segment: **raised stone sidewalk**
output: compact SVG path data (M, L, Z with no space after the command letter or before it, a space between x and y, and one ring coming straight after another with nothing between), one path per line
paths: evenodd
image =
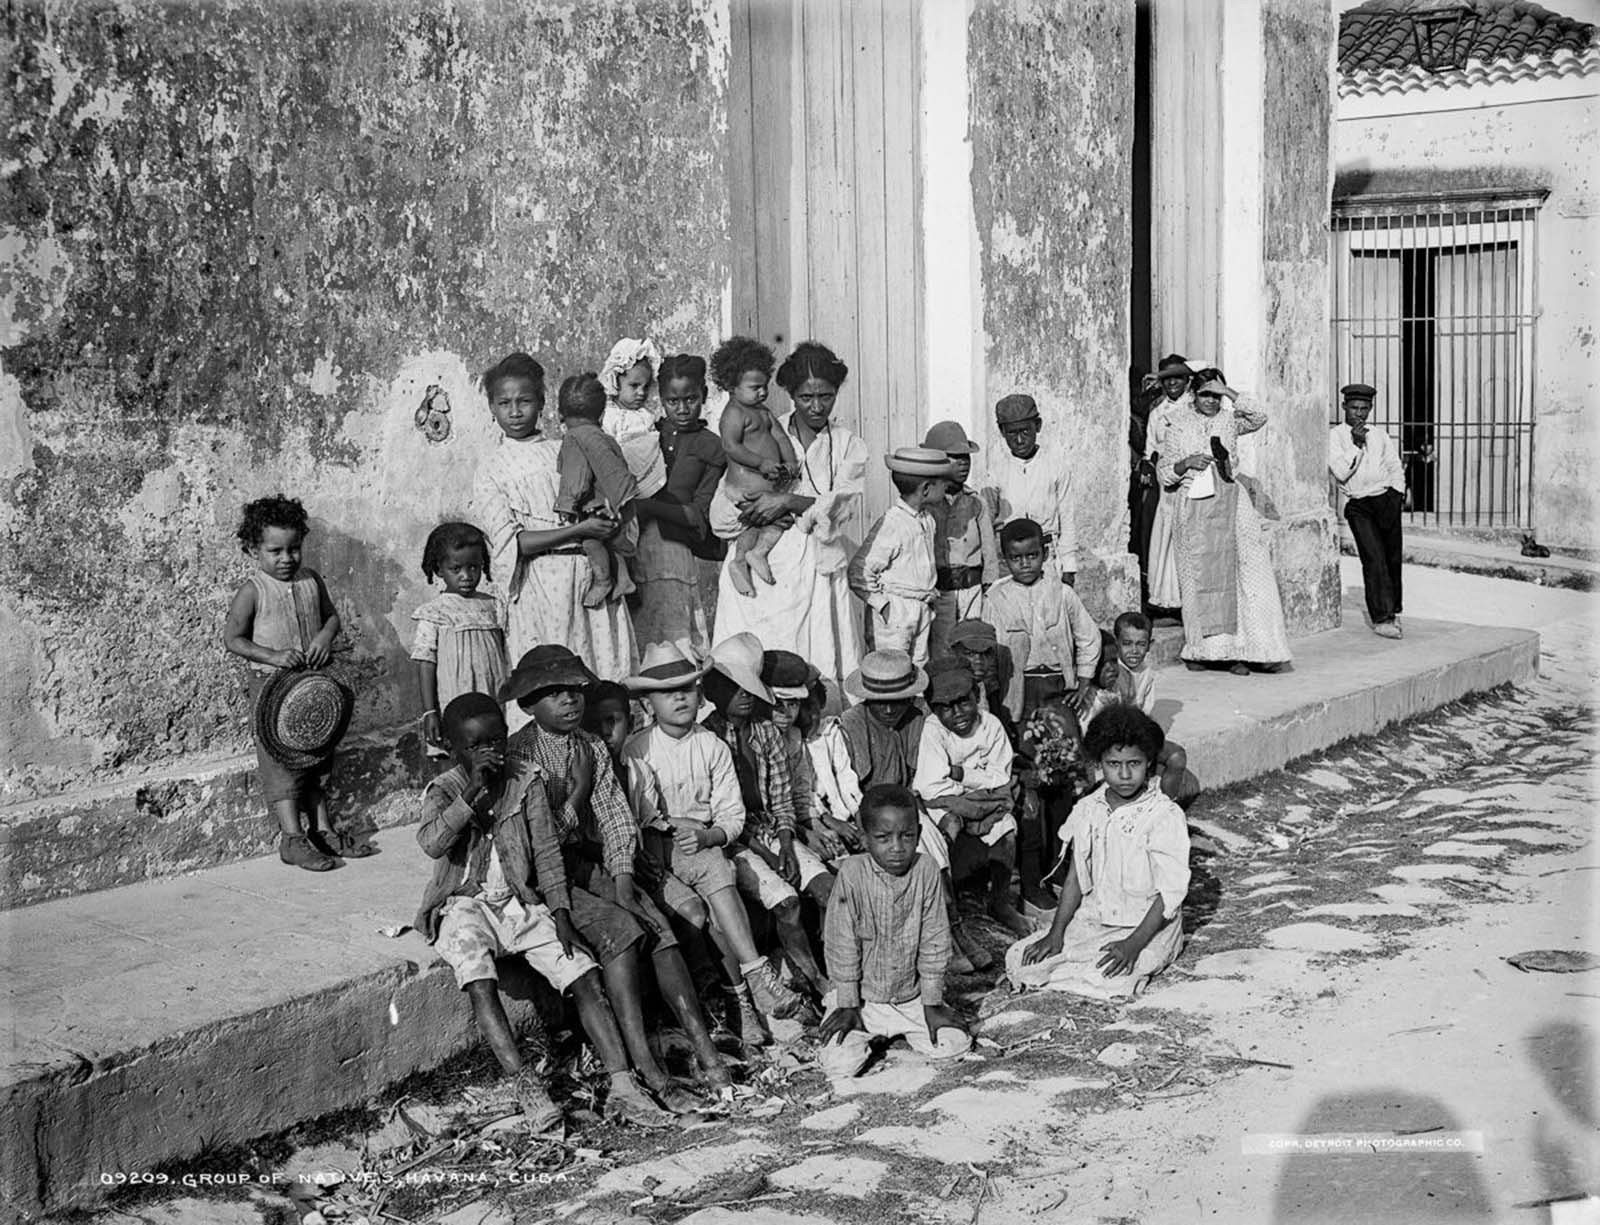
M361 1102L397 1079L437 1064L475 1040L467 1011L447 972L415 934L382 934L409 921L429 869L407 826L378 835L383 854L319 877L257 859L35 905L0 914L11 1042L0 1080L0 1221L99 1198L102 1174L143 1172L217 1144L246 1140ZM1347 604L1345 628L1298 641L1293 672L1242 678L1169 666L1160 672L1158 712L1208 788L1238 781L1474 692L1531 679L1539 666L1539 635L1530 631L1408 620L1402 643L1376 639Z

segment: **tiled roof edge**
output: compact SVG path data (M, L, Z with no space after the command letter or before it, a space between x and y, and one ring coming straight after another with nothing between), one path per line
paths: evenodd
M1433 90L1524 82L1569 77L1580 77L1600 72L1600 46L1592 45L1580 51L1564 48L1551 53L1535 53L1517 60L1471 61L1463 68L1437 72L1417 67L1340 73L1339 96L1346 97L1417 93Z

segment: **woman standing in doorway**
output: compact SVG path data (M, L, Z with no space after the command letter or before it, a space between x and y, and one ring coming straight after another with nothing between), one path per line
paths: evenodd
M794 521L768 555L775 584L757 583L753 596L740 595L724 567L719 586L714 642L720 642L746 631L754 633L768 651L790 651L817 667L835 702L844 678L856 669L860 655L859 614L846 582L846 566L860 539L860 520L868 452L863 440L830 419L849 369L827 346L809 340L797 346L776 371L776 380L791 401L792 409L778 420L791 439L801 464L798 484L790 493L754 493L743 500L741 517L748 526L766 526L793 515Z

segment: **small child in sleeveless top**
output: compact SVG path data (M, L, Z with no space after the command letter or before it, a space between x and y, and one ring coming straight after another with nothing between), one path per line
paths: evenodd
M328 664L341 622L321 576L301 564L303 542L310 528L307 513L299 501L279 494L246 504L236 533L242 548L258 567L235 594L224 626L225 649L249 662L252 705L267 680L280 669L320 668ZM328 809L326 790L332 756L307 769L291 770L273 757L257 742L258 774L269 811L280 827L280 858L287 864L319 872L338 866L335 856L362 857L375 853L370 845L334 828Z
M441 726L441 710L455 698L467 693L496 694L508 675L505 639L505 610L500 600L477 589L480 581L491 578L488 541L479 527L461 522L445 522L434 528L426 541L421 567L426 578L442 582L444 591L411 614L417 624L410 656L415 663L423 701L422 731L429 757L449 757Z

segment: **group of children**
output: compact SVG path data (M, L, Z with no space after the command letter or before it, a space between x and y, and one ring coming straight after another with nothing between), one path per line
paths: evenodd
M1178 955L1188 877L1187 830L1178 801L1193 798L1193 777L1154 721L1150 621L1129 611L1103 633L1053 557L1060 537L1026 516L996 527L993 509L966 485L973 444L949 421L885 458L898 496L851 561L850 584L868 608L869 651L844 685L845 710L807 661L738 633L705 654L687 639L648 644L633 675L601 679L564 644L540 644L509 666L501 614L480 583L491 578L489 542L471 523L442 523L427 538L422 570L444 590L418 610L413 654L426 707L424 741L450 764L423 791L418 842L436 864L414 924L450 965L523 1111L539 1130L561 1120L538 1070L522 1057L497 991L496 958L519 956L572 1002L611 1079L607 1110L644 1127L696 1109L695 1095L671 1075L647 1017L657 998L679 1023L705 1088L732 1084L716 1039L720 1027L750 1049L770 1040L770 1019L818 1023L820 1067L837 1078L860 1071L873 1038L900 1038L934 1059L960 1055L970 1040L944 996L945 975L987 968L993 958L960 917L957 884L976 876L990 917L1014 939L1004 959L1011 981L1108 997L1134 993ZM613 516L618 531L585 543L594 597L611 599L625 586L628 506L652 480L626 420L652 355L623 353L598 375L568 378L557 399L568 429L560 460L562 513ZM259 671L326 664L339 623L324 582L299 562L308 524L301 504L279 495L247 506L238 537L258 568L233 601L225 644ZM794 451L764 405L772 355L754 342L729 342L712 357L712 375L732 395L721 422L732 500L791 482ZM326 766L279 779L261 759L284 862L319 871L372 849L337 832L325 800ZM768 580L769 530L739 530L734 558L743 585Z

